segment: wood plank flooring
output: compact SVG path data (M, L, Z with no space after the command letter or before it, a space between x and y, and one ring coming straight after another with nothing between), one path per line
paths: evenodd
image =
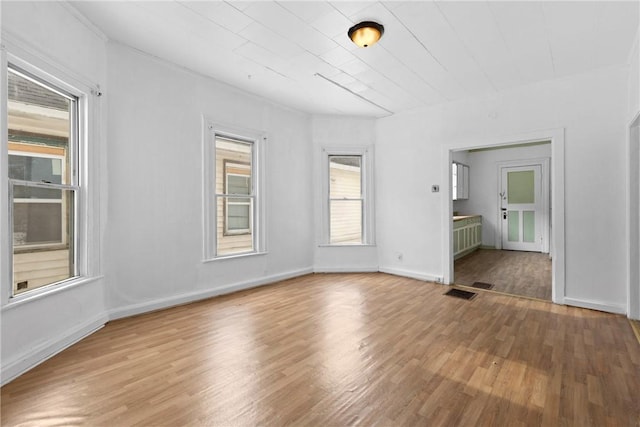
M626 317L483 292L470 301L444 296L445 286L377 273L361 274L317 274L149 314L116 321L1 388L1 425L10 426L84 425L89 426L280 426L285 425L308 426L456 426L637 426L640 421L640 346Z
M493 290L511 294L543 299L550 302L552 286L551 269L552 265L548 254L528 252L480 249L454 262L454 283L469 286L477 281L494 284Z

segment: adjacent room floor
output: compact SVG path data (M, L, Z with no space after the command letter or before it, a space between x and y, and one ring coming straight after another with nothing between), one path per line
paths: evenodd
M564 425L636 425L640 415L640 346L626 318L622 316L491 293L479 293L470 301L443 295L447 286L376 273L364 274L317 274L114 322L1 388L1 425L179 426L196 425L246 426L263 425L372 425L391 426L516 425L539 426Z
M552 282L551 269L552 263L548 254L529 252L480 249L455 261L454 266L454 283L470 286L475 282L494 284L493 290L511 294L537 298L551 301Z

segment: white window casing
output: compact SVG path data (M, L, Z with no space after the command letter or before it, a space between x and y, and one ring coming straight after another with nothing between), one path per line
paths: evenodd
M322 147L322 154L322 211L321 215L322 223L322 240L319 245L336 246L362 246L375 245L374 198L373 163L373 147L368 146L364 147ZM355 204L359 200L362 206L361 217L361 242L331 242L331 222L332 202L337 206L343 202ZM331 198L330 191L331 186L330 177L331 158L350 158L360 158L360 194L346 194ZM337 167L347 170L350 166L346 165Z
M215 124L212 120L203 119L203 260L208 261L251 255L262 254L266 252L264 176L265 164L265 151L266 135L262 132ZM236 216L239 212L238 207L249 206L248 229L231 223L234 212L238 221L245 221L244 215ZM246 178L247 189L244 184L237 178ZM230 178L237 185L229 185Z

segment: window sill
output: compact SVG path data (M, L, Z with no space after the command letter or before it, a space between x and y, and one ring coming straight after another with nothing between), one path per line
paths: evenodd
M65 250L69 249L69 245L65 244L54 244L47 246L44 245L38 246L35 245L31 247L27 246L19 247L15 247L14 254L22 254L42 252L53 251Z
M50 285L8 298L10 300L2 307L1 311L4 312L19 306L45 298L47 296L68 290L79 286L97 281L103 278L105 276L94 276L90 277L82 277L74 279L61 283L58 285Z
M225 260L243 258L258 256L265 255L269 253L265 251L260 252L256 252L244 253L232 254L220 256L214 258L204 259L201 261L204 263L215 262Z

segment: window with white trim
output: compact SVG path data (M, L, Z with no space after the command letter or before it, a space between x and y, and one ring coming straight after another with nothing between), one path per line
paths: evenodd
M208 137L205 149L205 157L209 160L205 161L205 258L210 259L264 252L263 226L264 215L261 211L260 181L258 174L261 166L260 145L263 139L256 134L249 132L222 130L217 129L212 125L208 125Z
M326 223L326 243L333 245L364 245L373 243L373 229L371 196L372 192L369 171L370 156L367 149L359 149L357 150L325 150L325 171L326 177L325 210L327 214Z
M9 63L7 71L7 132L9 199L8 207L12 238L9 239L12 271L12 296L66 281L79 276L77 242L80 236L76 221L80 184L77 172L79 168L79 97L32 73Z

